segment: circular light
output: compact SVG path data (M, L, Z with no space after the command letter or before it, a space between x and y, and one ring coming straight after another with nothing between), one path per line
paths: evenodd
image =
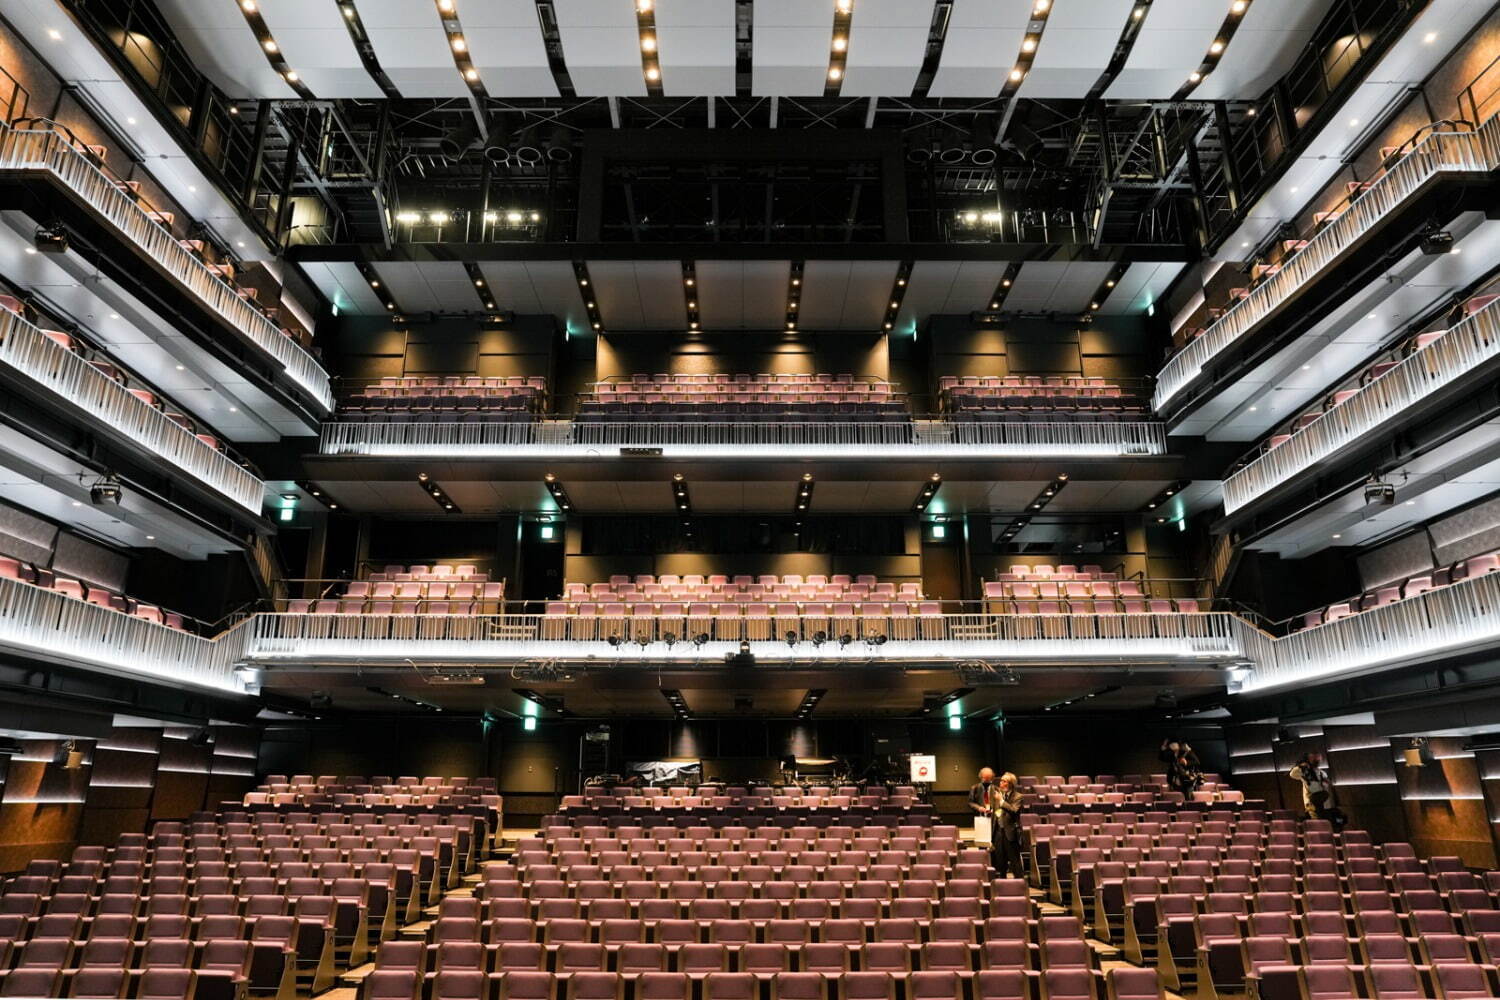
M445 13L452 13L454 9L453 0L439 0L438 5L440 10Z
M1136 7L1133 11L1132 18L1138 20L1144 16L1145 10L1141 7Z
M1216 55L1222 52L1224 48L1224 43L1220 40L1215 40L1211 45L1209 50L1211 54L1215 54Z
M285 75L286 80L291 83L296 83L300 78L298 72L289 70Z
M638 0L637 8L640 13L649 13L653 8L653 0Z
M257 9L256 0L242 0L242 8L249 13L254 13Z
M465 70L464 75L466 79L471 82L476 82L479 78L479 74L477 70L471 67Z
M482 279L475 279L474 283L476 287L482 287L484 283Z
M1011 69L1009 76L1010 80L1015 81L1019 81L1023 78L1024 74L1023 70L1019 67Z
M1236 0L1231 6L1232 13L1238 14L1243 13L1248 5L1247 0Z
M1189 81L1195 83L1199 82L1202 78L1202 73L1195 71L1189 75Z
M462 52L466 51L466 42L462 36L454 36L451 41L452 48L456 52Z
M1033 14L1042 14L1046 12L1049 6L1049 0L1036 0L1033 10Z
M655 37L650 35L646 35L641 37L641 47L644 52L656 52L657 44Z
M660 70L655 66L651 66L646 69L645 76L648 81L655 82L660 78Z
M343 15L348 19L353 19L355 15L354 7L345 5L342 9Z
M833 50L836 52L844 52L847 48L847 39L842 36L836 36L833 40Z
M1028 53L1033 52L1036 48L1036 41L1034 36L1027 36L1023 42L1021 48L1023 52Z
M263 46L266 52L273 53L278 52L278 46L274 39L267 39L263 42Z
M841 79L842 75L842 70L838 67L830 67L828 74L829 79L835 81Z

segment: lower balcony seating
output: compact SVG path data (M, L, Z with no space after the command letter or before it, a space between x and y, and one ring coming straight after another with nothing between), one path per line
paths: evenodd
M890 382L858 379L851 375L808 375L742 374L668 375L633 375L629 381L601 381L580 397L577 420L645 422L762 420L780 422L815 418L821 421L875 422L898 422L910 419L905 399Z
M1329 392L1314 409L1307 410L1297 416L1287 425L1269 437L1252 455L1245 459L1246 463L1287 443L1298 433L1316 422L1335 407L1356 395L1359 391L1399 365L1402 361L1443 337L1449 330L1446 328L1415 334L1371 363L1357 375L1345 381L1342 387ZM1500 300L1500 294L1487 293L1470 297L1458 307L1455 323Z
M492 581L472 564L438 564L434 565L385 565L381 571L370 573L366 579L353 581L331 588L323 599L291 599L285 608L288 614L405 615L442 615L500 614L503 609L504 581Z
M589 584L570 582L564 584L563 597L566 602L616 600L628 601L661 599L724 601L742 603L752 601L836 601L890 600L919 601L923 599L920 582L880 582L874 575L822 574L798 575L661 575L642 574L632 577L624 575L612 576L609 581Z
M540 412L545 395L545 379L538 377L512 376L504 377L449 376L445 377L386 377L345 398L340 407L340 419L353 422L456 422L528 420Z
M155 605L139 601L106 588L66 576L59 575L50 570L10 557L0 556L0 578L15 580L55 592L91 604L178 630L185 630L185 621L181 614L163 610Z
M1305 629L1333 622L1455 584L1465 580L1500 571L1500 551L1474 556L1431 571L1392 582L1352 598L1306 613L1300 624Z
M105 353L92 348L85 344L75 335L60 331L39 327L42 333L52 341L81 358L106 377L124 387L129 393L160 412L169 420L191 433L201 442L227 455L228 451L223 441L200 427L188 416L169 407L166 400L153 389L143 385L110 360ZM29 322L44 322L34 312L28 315L27 307L18 297L0 294L0 308L14 313ZM251 466L236 458L246 469Z
M944 411L959 419L995 421L1043 421L1143 419L1149 410L1143 400L1101 378L1062 376L945 376L940 379L940 401Z
M986 613L1006 615L1033 615L1196 614L1203 610L1196 599L1154 598L1148 581L1119 578L1119 572L1106 572L1096 565L1085 566L1040 564L1013 564L995 580L981 581Z

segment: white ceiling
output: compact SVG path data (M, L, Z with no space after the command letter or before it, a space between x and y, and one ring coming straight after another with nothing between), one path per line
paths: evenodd
M936 0L857 0L851 20L841 96L852 97L910 97L926 55ZM1034 0L954 0L930 98L987 98L998 96L1019 56ZM751 89L754 96L819 96L826 88L833 36L834 0L754 0ZM576 91L581 97L647 95L635 0L554 0L564 61ZM654 8L662 91L668 97L726 96L735 94L735 0L657 0ZM1022 96L1042 99L1083 97L1102 76L1133 8L1133 0L1054 0ZM497 97L557 96L534 3L529 0L457 0L456 9L473 63L488 93ZM423 0L353 0L384 72L406 97L464 97L469 91L457 71L436 6ZM1106 96L1162 99L1176 91L1200 62L1225 18L1230 0L1154 0L1125 69ZM263 17L289 64L318 98L379 96L357 56L335 3L264 0ZM237 5L229 0L161 0L161 8L194 58L234 97L294 96L271 67ZM1332 0L1255 0L1203 96L1253 98L1289 62Z
M807 330L880 332L896 284L897 260L805 260L798 326ZM676 260L589 260L592 292L607 331L673 331L687 328L687 310L680 262ZM696 261L696 294L702 327L708 330L774 330L784 328L791 261ZM905 333L935 314L965 314L986 309L1006 270L1005 262L916 261L895 327ZM552 314L576 331L588 329L583 297L568 261L479 263L497 310L529 315ZM422 262L381 262L372 266L403 312L474 313L486 308L459 262ZM1112 267L1108 262L1033 261L1024 264L1004 306L1008 311L1082 313ZM316 262L301 265L318 290L345 314L381 315L387 312L352 262ZM1142 263L1132 265L1102 311L1114 315L1142 313L1154 302L1183 265Z

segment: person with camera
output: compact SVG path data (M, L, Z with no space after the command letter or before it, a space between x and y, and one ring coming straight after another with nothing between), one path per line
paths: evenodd
M994 770L986 766L978 773L979 780L970 790L969 803L978 820L983 819L985 823L976 822L976 840L982 844L984 831L987 825L992 868L1003 876L1013 871L1017 877L1024 877L1020 853L1020 819L1021 797L1016 776L1008 772L997 780Z
M1309 753L1302 756L1289 772L1289 776L1301 784L1304 808L1310 818L1330 820L1337 827L1342 827L1348 820L1337 807L1332 780L1319 754Z

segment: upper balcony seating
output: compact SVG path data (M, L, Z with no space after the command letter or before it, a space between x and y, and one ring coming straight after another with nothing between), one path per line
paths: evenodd
M656 421L758 419L776 421L815 417L822 420L890 422L909 419L904 396L889 382L856 379L853 375L723 374L688 375L684 374L633 375L629 381L594 383L593 391L580 396L578 419L647 422Z
M564 585L563 598L565 602L596 601L623 601L640 602L689 600L745 604L764 601L919 601L923 599L920 583L910 581L901 583L881 582L871 575L821 574L752 577L748 575L661 575L642 574L633 577L618 575L605 582L589 584L570 582Z
M940 380L940 400L945 411L961 419L1034 421L1040 419L1045 421L1142 419L1148 411L1145 402L1102 378L1062 376L943 376Z
M316 600L300 599L289 601L286 609L288 614L451 615L496 614L502 611L504 599L504 581L490 581L487 574L478 572L475 566L467 564L408 565L388 565L364 579L352 581L343 586L341 593Z
M241 804L251 808L270 806L289 809L368 808L382 810L468 810L478 805L497 811L502 805L495 778L446 777L323 775L284 775L270 774L252 791L245 794Z
M1338 602L1305 614L1301 622L1301 628L1311 628L1343 619L1469 579L1478 577L1500 570L1500 552L1474 556L1441 568L1393 582L1345 601Z
M345 399L341 406L340 420L356 422L461 422L527 419L540 411L546 388L545 378L520 376L496 377L466 376L386 377Z
M1269 437L1247 461L1251 461L1260 454L1272 451L1292 440L1293 436L1312 425L1335 407L1356 395L1360 389L1372 383L1399 365L1401 361L1432 344L1449 332L1446 328L1413 335L1369 365L1356 376L1346 381L1343 387L1334 390L1325 395L1316 408L1305 411L1294 418L1283 428ZM1459 307L1457 320L1462 320L1500 299L1500 294L1488 293L1471 296Z
M138 384L102 352L90 348L73 335L57 330L41 329L42 334L65 349L83 359L92 367L111 380L124 387L129 393L163 414L168 419L192 433L201 442L228 456L229 452L224 443L213 434L200 431L192 419L184 414L168 408L165 400L152 389ZM24 302L15 296L0 294L0 308L15 314L28 322L33 322L34 314L28 317L28 310ZM234 459L248 468L242 460Z
M55 574L52 570L35 566L27 562L0 555L0 578L11 579L26 583L92 604L178 630L186 630L183 616L87 582Z
M1032 615L1196 614L1204 610L1195 599L1153 599L1149 588L1141 581L1120 578L1116 572L1104 572L1099 566L1084 566L1037 564L1033 566L1016 564L995 580L982 581L985 609L989 614Z

